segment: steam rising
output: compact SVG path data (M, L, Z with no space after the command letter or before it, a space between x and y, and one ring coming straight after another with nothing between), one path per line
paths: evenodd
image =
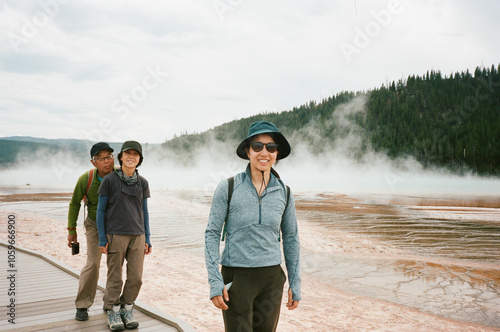
M327 145L318 133L318 121L310 121L310 125L293 135L283 132L292 145L292 154L277 165L276 169L294 192L321 191L349 194L452 194L475 195L500 195L500 179L481 177L473 175L459 176L442 169L424 169L414 158L403 158L391 159L384 153L376 152L369 146L363 146L364 129L350 119L353 114L366 115L367 96L361 95L356 97L348 103L339 106L328 121L334 122L341 132L331 147ZM207 195L211 195L219 181L244 170L247 162L237 157L235 152L238 142L224 143L212 138L203 145L187 151L180 157L159 147L148 148L144 151L145 159L138 171L149 181L152 190L178 189L201 190ZM56 153L40 150L33 155L21 155L14 167L0 171L0 182L2 187L24 187L28 184L32 187L72 191L79 176L92 167L88 155L76 156L69 151L61 151ZM313 147L324 147L323 152L318 155L311 153ZM300 138L306 136L313 142L312 146L304 143Z

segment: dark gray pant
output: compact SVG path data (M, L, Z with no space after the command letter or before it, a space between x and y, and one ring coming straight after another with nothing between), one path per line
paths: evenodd
M267 267L251 268L228 267L223 266L221 271L225 285L232 282L231 286L228 292L229 300L227 303L229 309L223 311L225 331L238 332L256 331L269 332L276 330L278 323L284 284L286 279L285 275L280 265Z

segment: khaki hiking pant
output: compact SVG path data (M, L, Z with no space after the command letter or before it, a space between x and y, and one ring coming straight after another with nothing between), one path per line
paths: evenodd
M122 304L133 304L139 293L142 283L143 266L145 254L145 234L140 235L107 235L108 243L107 266L108 267L106 288L103 300L105 310L111 309L113 305ZM126 266L126 280L123 286L122 272L125 259L127 261Z
M89 308L94 303L99 275L100 263L102 254L99 249L99 242L96 221L87 217L84 222L85 231L87 242L87 258L86 263L80 274L78 291L75 302L76 308Z

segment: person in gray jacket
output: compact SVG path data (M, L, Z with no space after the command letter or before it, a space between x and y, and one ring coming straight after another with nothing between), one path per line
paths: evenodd
M296 309L301 299L300 286L301 281L299 267L300 247L293 195L272 167L276 161L287 157L291 150L289 143L272 122L260 121L250 125L247 137L239 145L236 152L240 158L249 160L246 171L226 180L220 182L214 193L207 227L205 233L205 258L210 288L210 298L214 305L222 311L226 331L275 331L278 324L284 284L287 279L281 267L281 243L282 243L289 283L287 307L290 310ZM225 243L221 260L219 248L221 236ZM223 265L219 271L219 264Z

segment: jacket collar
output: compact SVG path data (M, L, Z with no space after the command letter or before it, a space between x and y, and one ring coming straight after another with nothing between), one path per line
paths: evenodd
M270 188L276 186L278 183L278 181L275 175L271 173L269 183L267 187ZM251 175L250 164L249 162L245 171L246 176L249 182L250 181L251 183Z

